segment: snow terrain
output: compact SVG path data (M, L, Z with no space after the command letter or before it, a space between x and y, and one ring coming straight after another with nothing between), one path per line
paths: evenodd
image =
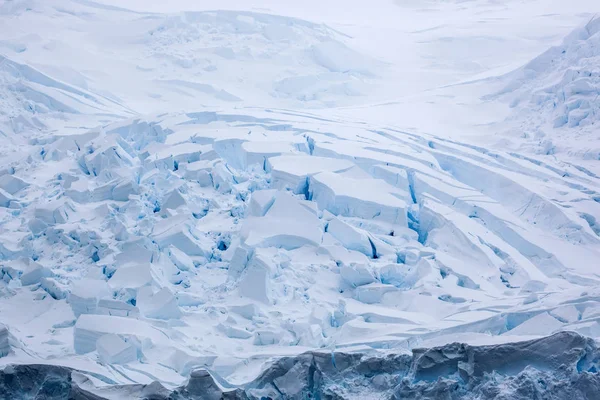
M210 6L175 2L167 10L140 3L18 0L0 3L0 272L1 363L57 365L85 373L92 387L159 383L173 391L203 367L222 385L249 387L280 357L299 360L315 351L386 359L454 342L494 347L569 331L595 339L600 337L600 190L599 101L600 20L593 17L599 6L592 1L554 2L381 2L380 8L343 10L333 1L318 14L266 2L263 10L236 3ZM413 383L447 377L443 367L428 378L412 375ZM424 388L404 388L403 396L418 396ZM385 377L381 396L392 396L392 386ZM521 367L497 373L518 376ZM106 390L101 396L128 396Z

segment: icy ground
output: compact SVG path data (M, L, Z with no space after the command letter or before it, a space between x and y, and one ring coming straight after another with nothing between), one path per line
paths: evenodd
M94 385L160 382L170 390L183 384L194 369L204 368L235 386L253 382L273 360L310 351L358 353L377 357L455 342L490 345L533 339L568 330L596 339L600 336L600 107L600 20L593 17L600 7L595 1L412 1L378 1L378 7L305 4L304 8L267 1L261 9L234 2L198 4L175 1L166 6L130 1L17 0L0 2L0 318L1 364L55 364L86 372Z

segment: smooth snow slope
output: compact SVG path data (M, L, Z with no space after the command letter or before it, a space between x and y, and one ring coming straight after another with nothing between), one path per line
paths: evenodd
M593 147L597 142L594 61L597 57L598 20L590 20L595 2L575 1L568 9L556 2L381 2L381 9L369 8L360 23L361 8L317 15L271 3L263 11L236 4L185 11L175 3L171 12L131 3L132 12L103 2L20 0L0 4L0 132L3 144L0 154L0 321L5 325L2 363L50 363L90 372L95 384L159 381L172 388L181 384L194 368L205 367L236 384L252 381L270 359L316 349L387 353L454 341L495 345L570 330L595 338L599 336L600 177ZM532 144L524 120L545 130ZM545 50L574 28L578 28L558 49ZM503 55L483 50L500 39ZM407 26L393 28L394 13L400 13ZM526 22L515 14L540 16ZM585 137L585 142L571 145L572 137ZM513 132L522 123L521 140Z

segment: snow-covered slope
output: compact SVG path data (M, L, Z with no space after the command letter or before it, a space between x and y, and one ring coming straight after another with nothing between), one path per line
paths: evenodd
M55 364L84 372L93 386L159 382L171 390L180 386L201 367L232 384L248 388L275 359L304 373L306 352L346 352L384 359L420 347L444 346L452 342L494 346L568 331L599 338L600 182L593 147L579 151L598 141L596 89L598 22L594 19L563 42L517 70L492 51L476 43L497 43L485 35L496 24L476 30L467 16L485 15L485 21L516 16L513 7L532 13L534 3L474 1L471 9L458 2L388 3L380 11L364 10L369 25L378 11L382 26L362 26L356 14L346 26L327 15L308 17L304 11L274 12L246 7L162 13L122 9L105 2L18 0L0 4L0 136L0 314L1 364ZM515 145L480 146L491 130L516 132L524 138ZM513 105L513 114L494 113L494 123L477 123L459 116L504 108ZM396 35L406 55L386 53L390 34ZM419 396L430 389L414 382L397 393ZM402 10L405 32L392 29L394 10ZM531 128L543 132L531 149ZM539 48L518 50L533 59ZM508 37L496 50L521 41ZM381 378L387 396L396 388ZM465 136L453 134L467 124ZM437 24L447 17L451 28ZM368 46L370 37L383 41ZM575 146L566 141L583 137Z
M502 80L509 82L497 96L510 100L510 105L514 110L511 120L515 120L518 124L516 129L539 140L541 144L539 151L548 154L566 151L586 159L600 160L600 145L597 133L600 119L600 67L600 19L596 18L566 37L560 46L553 47Z
M48 1L6 2L0 11L4 16L0 52L15 62L24 62L73 86L106 95L138 112L161 112L224 104L262 106L269 104L313 106L350 104L369 90L367 83L377 80L376 72L383 64L350 48L344 43L347 36L326 26L299 19L256 12L216 10L167 14L139 13L85 1ZM54 107L62 112L68 108L57 99ZM20 70L20 77L29 81L28 74ZM11 72L11 65L3 65L3 71Z

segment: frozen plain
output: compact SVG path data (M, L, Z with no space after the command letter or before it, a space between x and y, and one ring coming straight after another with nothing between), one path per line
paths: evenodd
M86 373L92 387L158 382L171 389L184 385L192 371L205 367L223 385L248 385L277 359L313 351L386 357L456 342L483 347L539 339L561 331L573 331L593 339L578 346L589 350L600 335L600 136L598 132L600 80L600 5L592 1L461 1L389 2L295 6L265 1L261 8L234 2L157 4L50 0L46 1L8 1L0 4L0 233L2 364L55 364ZM129 396L104 388L103 397Z

